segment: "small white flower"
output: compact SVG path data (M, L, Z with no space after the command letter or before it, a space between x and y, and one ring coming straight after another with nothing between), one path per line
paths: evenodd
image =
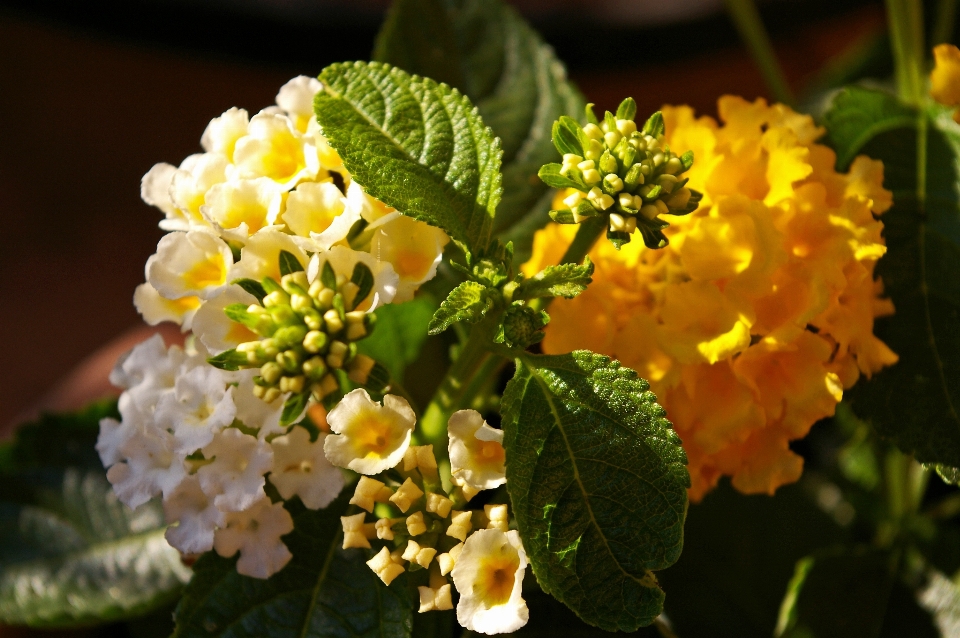
M260 112L250 120L247 135L237 140L233 156L236 177L245 178L265 178L271 180L284 190L288 190L300 181L313 178L317 175L319 164L315 147L295 127L293 122L284 115L266 112Z
M521 587L527 560L517 531L504 532L498 529L487 529L475 532L466 540L451 573L460 598L457 608L457 619L462 626L472 631L487 634L511 633L524 626L528 622L529 612L522 595Z
M108 470L107 477L119 499L129 507L134 509L159 494L168 495L173 492L186 475L184 463L185 453L177 451L176 442L172 435L163 430L153 428L149 430L139 429L118 448L122 461L115 464Z
M123 389L129 389L142 384L172 389L176 372L186 357L185 353L178 347L167 348L162 336L158 333L138 344L119 358L110 374L109 379L112 384Z
M247 306L258 303L256 298L239 286L233 285L224 288L215 296L204 302L193 317L192 326L193 333L210 352L215 355L236 347L241 343L259 340L259 336L242 324L231 319L225 313L225 307L234 304L243 304Z
M372 400L363 388L349 392L327 416L327 421L335 435L328 436L323 444L327 458L335 465L348 468L362 474L373 475L396 466L401 461L410 441L417 417L405 399L392 395L385 395L382 406Z
M353 250L345 246L335 246L329 250L316 253L311 260L307 269L308 279L311 283L317 279L322 272L325 263L329 263L335 273L344 276L347 280L351 278L355 267L358 263L362 263L370 269L374 278L373 288L364 301L357 306L356 310L371 312L381 304L391 303L396 293L398 278L392 267L389 263L377 261L373 256L368 253Z
M502 444L503 432L488 425L478 411L472 410L462 410L453 414L448 421L449 441L448 445L452 476L457 483L481 490L491 489L506 483L505 470L505 452Z
M150 325L156 325L167 320L180 325L184 331L189 330L194 315L202 302L199 297L193 296L179 298L174 300L166 299L149 283L144 283L135 288L134 299L134 304L146 323Z
M378 260L389 262L399 277L399 283L394 303L409 301L419 286L435 276L445 247L449 240L448 236L441 230L423 222L401 215L397 215L376 228L371 243L371 252Z
M234 428L228 428L216 434L211 443L202 449L205 458L214 460L198 469L197 474L202 488L208 494L215 494L215 505L223 511L241 511L250 507L264 495L264 474L270 470L273 462L273 453L269 445L250 435L245 434Z
M215 528L224 524L224 514L214 506L214 499L206 494L201 487L198 479L195 475L186 477L174 491L162 501L166 520L169 524L178 523L167 528L164 536L172 546L186 554L197 554L208 551L213 548Z
M205 203L206 194L215 185L226 181L226 173L229 163L228 158L219 153L205 153L188 156L173 175L170 186L170 197L188 224L188 228L166 228L162 222L161 227L170 230L185 230L198 227L209 227L211 223L202 216L201 208Z
M268 436L276 434L285 434L288 429L280 426L280 422L285 401L288 395L282 394L272 402L267 402L256 396L253 392L255 385L253 378L259 374L259 369L252 369L239 372L240 378L238 386L234 394L234 398L237 408L235 418L242 422L247 428L259 430L257 436L262 442ZM292 421L297 422L302 418L302 414Z
M172 430L180 448L188 454L210 443L216 433L233 422L236 412L234 401L234 387L227 387L229 380L223 371L209 365L202 365L178 376L172 393L164 394L157 403L155 417L157 423Z
M345 199L339 188L331 182L304 182L288 195L282 219L293 232L302 237L311 237L319 248L328 249L334 244L346 238L351 228L360 218L357 213L345 209Z
M148 282L166 299L176 299L191 296L198 296L202 299L208 299L221 291L226 284L228 271L233 264L233 256L229 246L212 232L205 230L194 230L185 232L171 232L162 237L158 243L157 252L148 259L145 269Z
M314 119L314 111L313 104L315 95L322 89L322 85L316 78L305 76L298 76L287 82L279 91L276 97L276 103L293 121L296 129L302 133L307 131L310 121Z
M178 209L171 197L170 190L174 174L178 168L166 163L157 163L143 177L141 181L141 197L144 202L161 210L167 218L159 223L161 227L167 230L185 230L189 228L189 222Z
M227 159L232 161L236 141L248 133L249 117L246 110L234 107L226 111L219 117L213 119L206 128L201 138L201 144L205 151L224 155Z
M237 571L242 575L264 579L269 577L282 569L291 559L292 555L280 538L294 530L293 519L280 503L271 503L268 498L263 497L243 511L226 513L224 527L215 531L214 548L219 555L228 558L240 551L240 557L237 563Z
M291 253L304 265L309 261L306 254L290 235L273 228L269 228L252 235L241 250L241 258L234 265L230 272L228 280L232 281L241 278L249 278L259 281L266 277L271 277L279 283L281 277L279 266L279 255L282 250Z
M311 442L309 433L305 428L294 426L287 435L275 438L270 442L274 455L273 467L269 479L285 500L297 495L308 509L318 509L326 507L337 497L344 485L343 477L339 469L330 464L324 454L323 443L327 435L321 432L316 442Z
M206 193L205 204L200 208L204 217L224 231L225 236L243 241L248 236L256 233L265 227L274 224L281 210L283 194L273 181L267 178L233 180L215 185Z

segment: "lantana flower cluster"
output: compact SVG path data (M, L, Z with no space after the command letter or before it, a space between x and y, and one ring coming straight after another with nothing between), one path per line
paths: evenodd
M863 374L867 376L897 361L897 355L873 335L873 318L894 312L893 303L882 298L882 282L873 278L874 264L886 251L877 216L892 205L891 193L882 187L883 165L861 155L844 174L835 170L836 153L814 141L824 133L810 118L781 105L726 96L718 101L722 126L710 117L696 117L690 107L664 107L665 141L677 154L692 151L697 160L687 173L688 187L704 194L699 209L664 229L670 245L654 251L633 242L617 252L608 242L600 242L589 255L595 265L592 286L577 298L555 300L542 348L549 353L585 347L617 358L649 380L684 442L692 481L690 497L697 501L727 474L737 489L747 493L772 492L779 486L799 479L803 459L789 449L789 442L805 436L815 421L832 415L844 392ZM552 224L535 236L533 259L522 268L529 275L556 261L573 239L575 227Z

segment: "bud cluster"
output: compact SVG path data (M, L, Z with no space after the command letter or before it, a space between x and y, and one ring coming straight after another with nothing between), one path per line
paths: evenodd
M589 218L608 215L608 238L618 247L630 241L630 234L639 229L648 248L663 248L668 242L661 230L669 225L658 217L663 214L686 215L697 208L702 194L685 187L688 179L681 177L693 164L693 153L689 151L678 157L663 141L664 128L662 115L658 112L651 116L639 131L634 120L636 105L632 98L626 98L619 107L615 115L607 111L602 122L598 121L589 104L586 109L588 123L582 127L572 118L564 116L554 124L553 134L554 144L563 155L563 164L547 164L540 170L540 177L549 185L573 190L563 201L564 207L550 212L551 218L560 223L580 223Z
M335 272L329 262L325 262L320 275L310 282L302 267L293 255L283 252L279 258L288 271L279 281L267 276L259 283L251 280L238 282L258 297L259 303L250 305L234 304L224 309L229 318L242 324L262 339L240 343L236 349L210 359L213 364L232 364L238 369L259 368L260 374L254 378L254 394L268 403L285 394L311 396L316 401L341 390L340 370L355 384L365 385L376 365L373 359L357 352L356 342L370 335L376 316L357 308L371 295L373 275L369 267L357 262L350 280L344 274Z

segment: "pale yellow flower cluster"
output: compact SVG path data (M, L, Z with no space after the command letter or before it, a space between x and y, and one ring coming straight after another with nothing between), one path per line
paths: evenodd
M692 150L696 160L689 172L689 187L705 194L698 210L671 223L668 248L653 251L633 242L617 251L607 242L599 242L590 254L596 268L591 287L576 299L557 299L550 308L551 318L542 347L549 353L586 348L618 358L650 381L682 439L690 461L691 498L698 500L726 474L743 493L769 492L800 477L803 460L788 448L789 441L803 437L817 420L832 415L846 388L897 360L897 356L872 334L874 318L895 311L872 274L876 262L886 251L877 216L892 205L891 194L882 188L883 164L858 156L846 174L835 171L835 152L814 141L824 133L812 120L781 105L726 96L719 100L720 125L710 117L696 117L690 107L664 107L665 141L677 154ZM528 276L559 259L577 228L552 225L536 234L533 258L522 268Z

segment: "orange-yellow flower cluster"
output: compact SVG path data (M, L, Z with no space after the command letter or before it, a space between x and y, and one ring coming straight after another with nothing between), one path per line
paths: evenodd
M947 106L960 106L960 49L950 44L942 44L933 48L935 67L930 76L930 94L933 99ZM953 115L954 120L960 123L960 110L956 110Z
M803 459L789 450L788 442L805 436L815 421L833 414L844 389L852 386L861 373L868 376L898 359L873 333L873 318L894 312L873 275L875 261L885 253L881 222L874 217L891 206L891 194L882 187L883 167L880 161L858 156L846 174L835 172L835 152L814 142L823 132L811 119L784 106L726 96L718 101L722 126L710 117L696 117L690 107L665 107L666 141L675 152L695 151L689 186L705 194L698 211L670 223L668 248L653 251L634 241L619 251L602 239L590 254L596 266L593 284L579 298L555 300L543 348L551 354L586 348L618 358L650 381L684 442L692 478L691 499L698 500L727 474L736 488L745 493L769 492L800 477ZM533 258L522 268L528 276L558 261L577 228L553 224L536 234Z

